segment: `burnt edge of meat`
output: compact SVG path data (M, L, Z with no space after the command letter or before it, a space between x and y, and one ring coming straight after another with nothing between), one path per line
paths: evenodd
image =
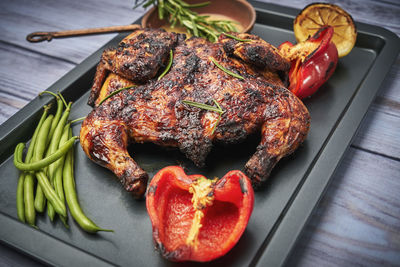
M176 47L178 43L185 40L186 34L181 34L169 33L162 29L142 29L134 32L122 40L116 48L108 48L104 50L100 61L97 67L96 72L88 102L89 106L94 106L104 81L109 72L115 73L136 83L143 84L156 77L160 70L166 67L170 52Z
M230 34L236 37L251 41L242 42L229 37L223 34L220 35L219 40L223 45L224 50L228 55L233 56L240 58L246 62L261 68L269 67L271 69L276 70L285 71L289 70L290 66L290 62L288 60L281 56L279 51L277 48L261 39L260 37L244 33L239 33L231 32Z

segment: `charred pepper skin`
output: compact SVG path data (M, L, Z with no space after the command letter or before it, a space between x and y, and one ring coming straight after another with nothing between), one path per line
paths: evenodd
M171 261L190 261L207 262L225 255L238 241L246 228L252 212L254 203L254 192L249 178L240 171L235 170L227 173L223 178L210 180L200 175L186 175L183 169L178 166L169 166L159 171L153 178L147 190L146 205L153 229L153 238L157 249L163 257Z
M291 60L291 67L289 73L289 78L290 84L288 89L301 99L303 99L312 95L332 76L336 68L338 60L338 52L335 44L331 41L334 31L332 27L324 27L317 31L314 35L304 42L294 45L288 41L281 44L278 49L280 50L283 55ZM308 47L317 47L310 51Z

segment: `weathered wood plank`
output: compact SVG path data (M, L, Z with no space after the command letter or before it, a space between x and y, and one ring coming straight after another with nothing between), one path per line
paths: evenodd
M57 60L52 58L28 51L13 47L8 45L4 45L0 43L0 51L2 51L2 61L6 67L0 69L0 82L2 86L1 90L20 97L21 99L29 100L36 96L37 93L45 89L59 78L76 66L73 64Z
M2 33L0 40L16 45L28 48L38 52L62 58L75 63L79 63L113 37L115 34L53 40L50 43L46 42L31 44L25 40L27 34L37 31L56 31L83 28L99 27L130 24L142 15L142 9L132 10L133 3L129 1L108 1L104 0L94 1L82 1L78 0L64 1L53 1L49 0L31 1L17 0L19 1L1 1L0 6L2 23L0 25L0 29Z
M376 98L370 108L359 129L358 133L353 142L353 146L369 151L390 157L400 159L400 75L400 57L398 57L396 62L391 69L381 86L381 90L379 90Z
M381 90L378 91L377 95L361 125L357 135L353 143L354 146L370 151L373 151L380 154L395 158L400 159L400 75L400 58L399 56L381 86Z
M400 159L400 117L380 111L373 107L368 112L362 123L358 132L352 144L355 147L359 148L389 157Z
M4 122L5 120L13 115L21 108L27 103L9 96L2 93L0 93L0 124Z
M396 266L400 261L400 184L398 180L400 169L399 161L392 160L355 149L349 149L338 169L327 192L321 201L319 207L311 218L287 264L289 266Z
M64 61L58 60L22 49L17 48L0 42L0 51L2 55L2 63L0 67L0 116L0 125L31 100L39 93L47 88L72 69L75 65Z
M398 56L396 61L393 65L384 81L381 86L381 90L378 91L377 98L373 103L380 105L382 111L389 113L393 115L399 116L400 112L400 89L399 91L400 85L400 56Z

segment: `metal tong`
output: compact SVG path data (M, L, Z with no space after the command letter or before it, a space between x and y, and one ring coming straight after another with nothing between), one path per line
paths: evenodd
M137 24L130 24L132 25L117 26L105 27L76 30L72 30L52 32L34 32L27 35L26 40L30 42L41 42L46 40L50 41L54 38L65 38L78 36L91 35L109 33L122 32L133 31L142 27Z

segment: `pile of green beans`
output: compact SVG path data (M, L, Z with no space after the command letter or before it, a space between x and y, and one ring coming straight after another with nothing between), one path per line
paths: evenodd
M73 167L73 147L77 136L72 136L71 122L68 121L72 103L67 103L61 94L44 91L56 97L57 109L55 115L49 114L50 106L44 106L44 110L32 137L24 159L23 160L25 145L24 143L20 143L16 146L14 154L14 164L21 172L18 182L16 199L17 207L17 215L19 220L36 228L36 212L43 212L47 202L47 213L51 221L53 221L57 213L64 225L68 228L67 217L68 219L66 201L69 209L72 216L82 229L90 233L94 233L100 231L113 231L106 229L100 228L84 214L78 200L75 185L75 181Z

